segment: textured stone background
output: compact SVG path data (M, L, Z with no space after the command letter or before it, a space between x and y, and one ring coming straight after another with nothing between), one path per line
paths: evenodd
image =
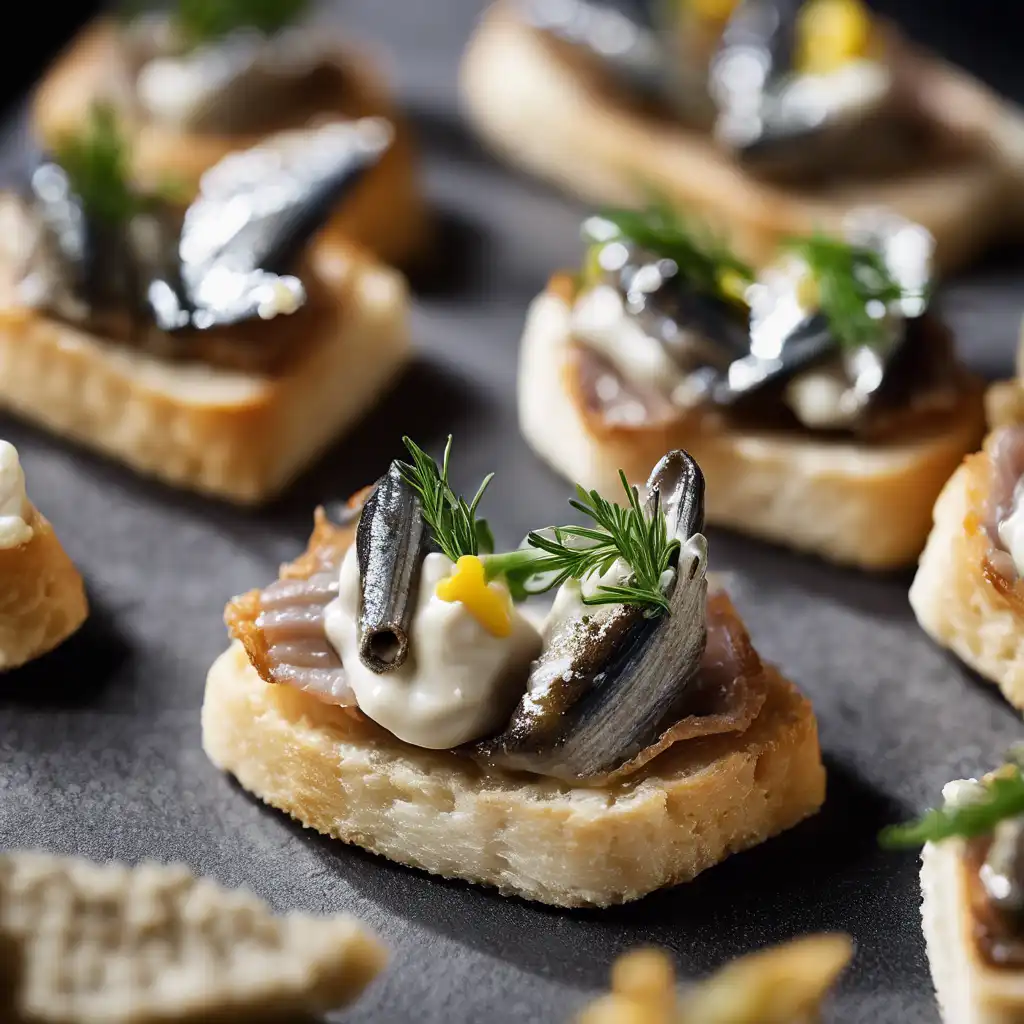
M260 513L242 513L139 481L117 467L0 417L0 431L22 449L31 490L87 576L94 612L85 629L59 652L0 682L0 847L34 846L102 858L181 860L229 885L247 885L279 907L356 913L380 932L395 950L394 966L344 1020L364 1022L563 1022L585 993L601 986L613 956L642 941L671 948L685 973L696 975L749 948L815 929L847 929L858 941L858 956L834 1003L829 1019L847 1022L936 1020L919 926L916 858L880 854L873 839L879 826L930 803L946 779L990 765L1021 732L1019 720L997 696L929 643L916 627L905 599L910 576L867 578L729 535L711 534L713 566L729 574L732 591L762 652L782 666L814 699L831 776L824 813L790 834L714 869L693 884L603 914L555 912L427 877L304 832L261 806L213 769L199 749L199 715L206 669L226 642L220 614L226 598L272 577L277 564L302 548L315 502L342 498L374 476L408 433L436 449L450 430L456 434L455 484L470 487L488 469L499 471L486 505L501 541L515 543L529 527L562 518L567 488L534 459L516 432L513 397L517 340L525 306L555 267L576 261L579 210L540 186L514 177L486 158L460 127L455 110L455 67L480 0L349 0L346 23L381 49L424 142L424 181L442 216L443 241L417 294L413 316L418 359L395 392L281 502ZM941 300L970 362L990 376L1009 373L1021 308L1021 258L1006 252L943 290ZM1012 89L1008 68L932 19L924 24L932 38ZM15 121L6 140L2 172L10 175L24 159L23 132Z

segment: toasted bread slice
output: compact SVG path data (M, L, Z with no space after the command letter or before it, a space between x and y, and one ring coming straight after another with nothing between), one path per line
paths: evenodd
M656 889L689 880L735 851L754 846L816 812L825 797L815 718L808 702L777 673L770 673L766 703L752 725L742 734L679 743L628 779L606 788L575 787L552 780L483 768L461 754L410 747L366 720L288 687L264 682L237 641L215 662L209 674L202 715L204 750L217 766L235 776L244 788L308 827L410 866L498 888L501 892L560 906L605 906L636 899Z
M131 1024L290 1020L297 1014L324 1011L354 1000L387 962L387 952L370 932L354 919L317 917L296 913L277 918L263 902L245 891L226 891L210 881L196 878L183 867L147 863L134 868L29 852L0 855L0 1018L20 1024Z
M215 368L198 361L176 362L103 340L70 326L26 310L5 310L0 317L0 406L50 430L120 460L137 471L174 485L246 504L260 503L275 495L375 402L408 359L407 290L402 276L330 237L315 244L310 263L310 291L323 296L314 331L281 371L260 374Z
M811 190L781 187L751 177L706 135L638 112L634 103L618 102L611 90L596 90L533 29L515 14L511 4L498 2L483 17L465 55L461 73L461 91L468 116L484 140L504 158L590 202L641 205L653 191L701 212L713 226L727 231L735 250L756 265L770 261L781 238L822 230L838 234L845 215L855 206L886 206L926 226L937 239L936 262L944 272L965 262L994 237L1024 228L1021 204L1013 199L1024 135L1019 117L977 83L930 58L922 67L929 79L921 91L950 133L980 135L977 157L945 166L928 166L884 180L836 183Z
M948 1024L1020 1024L1024 1019L1024 970L993 967L980 955L974 937L961 840L946 840L939 844L927 844L923 851L921 876L923 925L931 971L944 1021Z
M27 521L32 531L31 538L18 546L0 549L0 672L15 668L50 651L76 632L88 615L88 605L81 576L63 548L50 523L34 507Z
M1024 710L1024 599L1018 592L1021 584L1004 581L987 562L990 541L983 525L992 476L992 462L987 448L969 456L949 479L934 507L934 523L910 591L910 603L921 626L936 642L948 648L978 673L996 683L1010 702Z
M133 97L134 86L119 45L117 24L110 17L95 20L63 52L39 84L32 103L33 128L42 142L51 147L69 132L79 130L95 100L113 103L129 130L135 174L140 183L153 186L169 180L187 195L196 191L201 175L229 153L256 145L262 136L189 133L143 119ZM415 174L415 154L410 134L383 87L365 61L339 48L335 81L319 103L268 129L265 135L332 117L384 116L395 125L395 138L378 164L340 205L329 225L329 230L370 250L386 263L403 264L422 251L428 235L428 219Z
M629 901L661 887L687 881L735 851L758 844L815 812L824 800L824 777L814 715L809 703L777 671L761 662L725 593L709 598L709 618L731 633L733 649L744 652L737 678L729 681L722 715L691 716L665 732L635 772L602 783L578 784L496 768L464 751L429 750L408 745L365 717L357 708L327 703L279 679L259 621L261 595L258 589L231 601L224 615L236 642L216 660L209 673L202 715L204 749L212 761L260 798L312 828L404 864L498 888L501 892L560 906L602 906ZM355 530L334 525L319 511L307 552L281 570L281 579L300 580L340 564Z
M976 447L983 433L982 384L965 375L962 406L942 424L882 443L819 439L796 431L735 429L718 421L685 419L656 426L606 425L584 412L576 395L570 343L570 306L564 297L550 289L535 300L528 314L521 347L518 392L520 426L527 441L541 457L568 479L611 496L621 493L620 467L631 481L641 480L662 452L681 446L699 462L707 481L706 516L709 522L824 557L834 562L878 570L910 565L920 552L928 535L934 499L965 453Z

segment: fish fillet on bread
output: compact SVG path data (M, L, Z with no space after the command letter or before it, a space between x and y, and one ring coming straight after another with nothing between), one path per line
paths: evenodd
M632 95L597 61L530 23L523 11L544 6L541 0L499 0L484 13L466 49L460 73L461 95L468 118L483 140L509 163L550 182L592 204L641 205L653 191L702 212L713 225L729 232L739 252L756 265L770 259L780 239L817 230L836 231L851 208L882 205L925 225L937 239L937 263L944 273L965 263L994 239L1021 232L1023 211L1018 200L1024 121L1017 110L961 71L898 40L897 77L906 80L932 136L949 141L956 157L933 155L901 169L857 176L843 162L821 181L805 183L760 177L724 149L702 125L690 126L646 95ZM625 9L625 5L589 3L551 4L550 21L566 39L576 31L565 12L574 7ZM853 158L873 147L871 138L852 152Z
M186 197L197 192L202 174L232 152L248 149L269 135L334 118L384 117L396 126L393 145L355 190L340 202L327 230L371 252L387 264L406 264L422 254L429 236L429 219L416 174L416 157L410 133L369 61L340 43L318 67L295 109L285 106L256 131L232 132L202 131L149 117L135 94L134 71L124 41L126 31L114 17L102 16L89 23L58 57L37 86L31 101L32 128L45 147L55 148L81 125L96 102L111 104L131 133L133 171L142 186L169 182ZM316 45L324 45L324 29L320 27Z
M590 242L580 273L557 273L528 309L520 347L518 391L519 428L532 448L563 477L606 495L617 493L620 467L633 480L664 450L683 446L695 456L707 478L707 521L846 565L881 571L913 564L927 539L935 497L966 453L976 448L984 430L983 385L957 361L950 332L921 304L920 283L927 278L929 240L922 228L887 212L861 211L848 225L850 239L872 238L871 246L819 235L777 254L773 263L755 273L721 243L707 244L687 214L652 208L645 211L611 211L585 221L584 235ZM890 320L864 317L871 341L843 341L846 325L818 297L843 281L852 282L854 260L875 274L897 250L903 255L885 286L898 295L912 267L915 284L891 304ZM725 292L716 281L742 273L742 299ZM841 273L811 263L840 256L849 262ZM883 304L851 290L855 310Z
M52 526L26 496L24 478L16 450L7 441L0 441L0 672L14 669L52 650L77 631L87 617L88 607L82 578L61 544Z
M122 195L141 210L124 224L107 225L76 192L72 174L55 161L39 165L29 197L10 192L0 195L0 408L167 483L245 504L261 503L279 492L376 402L408 360L407 287L401 275L337 234L319 231L327 201L350 182L358 186L362 146L387 146L390 128L378 119L334 123L306 133L286 133L243 153L233 154L206 174L204 189L182 215L175 205L135 194L133 185L118 181L116 121L97 113L78 145L109 161L105 197ZM62 246L79 232L104 244ZM168 264L151 260L150 252L164 253ZM267 160L267 152L284 154L280 163ZM160 203L153 215L140 204Z
M706 595L702 572L687 582L706 629L706 646L668 701L635 743L610 761L597 760L575 740L616 748L623 734L600 728L600 687L571 696L575 661L560 663L560 676L533 690L521 668L513 691L473 741L429 749L401 739L362 710L363 705L384 721L356 684L358 664L341 659L329 636L335 600L345 605L351 554L367 492L353 498L344 524L335 524L319 510L308 549L270 586L231 601L224 614L233 642L209 670L202 715L203 747L211 760L259 798L310 828L412 867L489 886L505 893L564 907L614 905L690 879L733 853L760 843L814 813L823 801L825 781L813 712L807 700L778 671L760 660L729 598L718 589ZM425 698L412 684L422 664L401 682L402 715ZM547 650L560 651L557 628L530 667L530 680L542 677ZM430 658L413 618L411 660ZM625 634L614 649L626 658L633 634ZM468 694L451 698L449 712L458 716ZM478 636L465 620L453 636ZM387 674L369 678L371 684L389 687ZM349 610L365 618L369 599ZM421 615L429 591L421 590L416 615ZM658 687L676 686L659 671ZM634 618L630 629L646 629L643 618ZM499 584L489 584L502 601Z

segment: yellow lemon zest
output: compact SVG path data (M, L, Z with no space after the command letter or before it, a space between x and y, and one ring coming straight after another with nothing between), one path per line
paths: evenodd
M437 584L435 594L441 600L448 602L461 602L486 631L497 637L508 637L511 632L511 612L509 595L496 585L489 585L486 581L484 566L480 558L473 555L463 555L457 561L454 572Z
M742 274L728 267L718 272L717 277L718 285L723 296L741 302L745 302L748 283Z
M865 57L869 51L872 37L871 14L861 0L811 0L800 13L797 28L796 67L804 73L825 74L835 71L850 61Z
M690 7L700 19L712 22L725 22L730 18L738 4L739 0L690 0Z
M817 310L820 305L820 289L817 281L811 272L807 271L800 278L796 287L796 297L801 306L807 310Z

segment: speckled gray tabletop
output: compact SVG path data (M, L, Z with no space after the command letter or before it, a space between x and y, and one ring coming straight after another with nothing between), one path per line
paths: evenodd
M407 432L436 449L450 430L457 438L454 476L461 487L496 469L486 508L503 542L517 542L529 527L562 517L567 488L532 457L516 430L513 400L517 342L525 307L553 268L576 262L579 210L539 185L519 179L487 159L460 128L454 109L456 58L480 6L478 0L351 0L346 11L350 28L377 41L424 139L424 182L442 217L442 242L416 298L413 318L418 359L391 396L281 501L259 513L243 513L140 481L118 467L0 417L0 432L21 448L33 498L52 520L87 579L94 613L80 634L58 652L0 681L0 847L31 846L100 858L178 860L227 884L248 886L280 909L352 912L377 929L395 951L392 967L343 1020L355 1022L563 1022L586 994L602 986L614 955L638 943L656 942L672 949L685 975L697 975L749 948L817 929L846 929L857 939L857 958L830 1008L829 1019L842 1022L937 1021L920 931L916 857L879 853L874 840L878 827L930 803L945 780L989 765L1024 729L1002 699L933 646L916 627L905 598L910 576L871 579L725 534L712 533L711 552L764 655L778 663L814 699L830 776L824 812L787 835L710 871L694 883L609 912L570 913L550 910L422 875L304 831L256 802L209 765L200 748L199 712L207 667L226 644L220 615L226 598L272 577L276 566L303 547L314 503L342 498L374 477ZM942 291L941 301L969 362L990 376L1009 373L1024 293L1021 259L1006 254ZM15 125L6 142L7 172L19 161L21 132Z

